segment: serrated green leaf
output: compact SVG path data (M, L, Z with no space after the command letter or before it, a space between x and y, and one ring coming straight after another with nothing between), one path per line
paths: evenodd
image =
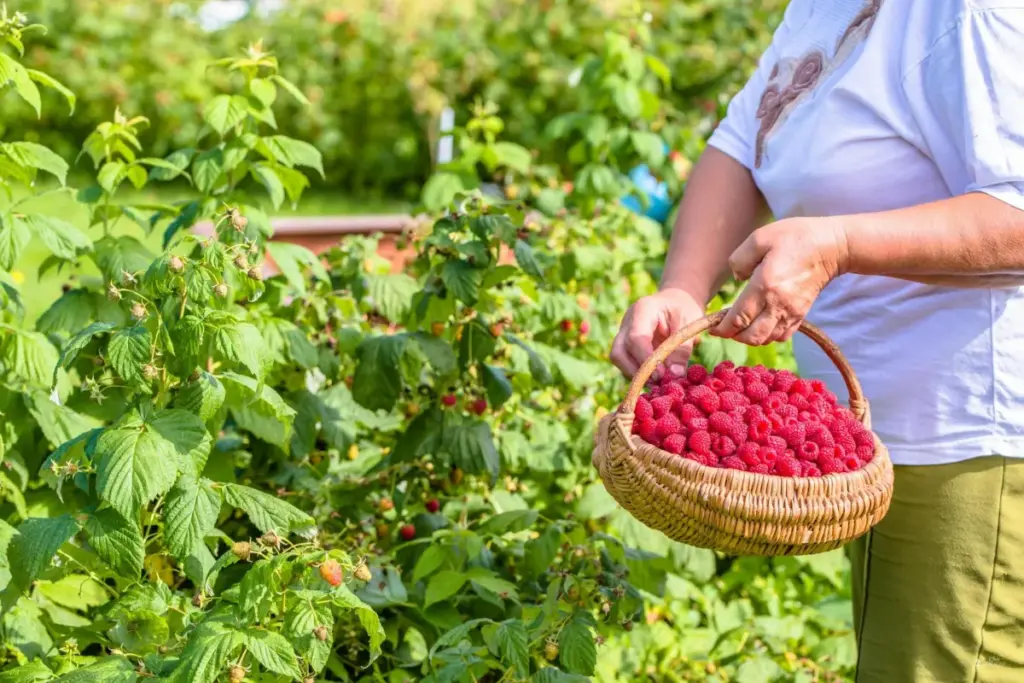
M74 260L80 252L90 251L93 242L76 227L70 223L61 219L40 214L14 216L13 221L23 224L30 234L35 235L54 255L66 260Z
M268 369L269 361L269 356L262 336L256 327L248 323L240 323L219 328L214 333L212 341L212 348L217 359L230 363L241 364L257 379L263 379Z
M464 418L446 426L443 435L444 449L452 464L471 474L488 474L493 480L500 472L500 458L495 447L490 427L487 423L480 420Z
M455 595L467 583L467 576L461 572L450 570L445 570L431 577L426 588L424 602L424 608L448 599Z
M9 214L0 215L0 269L11 270L25 248L31 240L32 233L28 225L23 222L15 220Z
M305 294L308 290L303 272L303 266L308 267L317 278L327 283L330 278L325 268L318 257L310 250L300 245L286 242L270 242L266 245L270 256L278 267L288 283L300 293Z
M51 386L50 378L56 374L59 357L58 352L45 336L39 333L16 329L12 332L5 329L0 340L0 359L4 363L6 371L16 379L38 388L47 388Z
M97 184L109 195L113 195L126 176L126 164L121 161L115 160L104 163L97 174Z
M218 147L203 152L194 158L192 165L192 176L196 189L200 192L207 194L217 186L218 182L224 175L224 155L222 150Z
M62 186L65 184L69 167L65 160L47 147L36 143L20 141L5 144L2 149L19 165L45 171L58 179Z
M179 663L172 673L168 680L174 683L214 683L222 673L227 661L244 642L243 634L219 622L211 621L202 623L191 633L179 659Z
M559 661L568 672L586 676L592 676L596 665L597 655L596 641L591 630L591 625L581 612L576 612L562 630L559 637Z
M61 606L74 610L84 611L107 604L111 598L104 585L95 579L85 574L69 574L55 581L38 581L35 586L37 591L49 601Z
M203 118L208 125L222 137L229 131L246 119L249 109L247 100L243 96L222 94L215 97L206 104L203 111Z
M21 98L33 108L38 117L41 113L41 97L38 89L33 81L32 77L26 68L7 54L0 54L0 84L13 83L16 91Z
M369 639L370 664L381 654L381 646L386 638L386 635L378 615L365 603L356 596L346 587L342 585L334 589L331 594L334 604L342 608L355 611L358 619Z
M280 634L268 631L251 628L245 632L245 645L256 660L268 671L294 679L298 679L302 677L295 651L290 643Z
M457 359L451 345L447 340L424 333L414 333L408 338L418 345L430 364L438 374L443 376L453 374L457 368Z
M513 250L517 263L523 271L532 277L538 280L543 280L543 272L536 258L533 248L526 242L522 240L516 240Z
M321 642L313 632L319 627L323 627L331 633L334 627L334 618L329 608L325 605L315 603L303 596L295 599L285 613L284 633L295 646L301 656L307 660L314 671L319 672L326 665L330 654L332 638Z
M205 422L213 418L224 404L226 395L225 387L215 376L202 370L197 379L188 381L177 394L174 405L178 408L188 411L196 415Z
M28 76L31 80L59 93L64 97L68 104L71 115L75 110L77 99L74 93L58 80L43 72L31 69L27 69Z
M264 186L270 198L272 206L276 209L279 209L285 198L285 185L279 173L273 168L265 164L253 164L250 169L253 178Z
M420 289L419 285L416 280L403 273L396 274L367 274L366 279L369 298L380 314L390 321L399 322L404 319L411 307L413 298Z
M352 393L357 403L371 410L391 410L401 393L402 383L400 364L408 338L400 335L370 337L364 340L357 350L358 363L354 375Z
M127 280L126 275L134 275L145 272L155 258L151 251L143 244L133 237L123 235L121 236L106 236L96 242L91 257L104 276L106 280L115 282L119 285L124 286Z
M150 362L152 342L149 331L145 326L138 324L132 327L120 330L112 336L108 343L107 350L107 359L117 374L126 381L130 382L141 381L143 377L143 366Z
M529 675L529 637L525 624L519 619L505 621L500 624L496 632L495 637L502 663L514 670L519 678L524 678Z
M446 288L458 299L469 305L474 305L479 297L479 289L482 278L482 271L464 261L449 261L442 267L441 278Z
M166 498L163 511L164 527L163 532L165 541L172 555L181 560L192 554L196 548L215 527L221 504L221 496L208 479L197 479L190 475L182 475L171 489Z
M413 582L415 583L430 575L441 567L448 558L451 550L442 545L430 545L423 553L417 561L413 573Z
M460 176L449 172L439 172L432 175L424 185L422 192L422 201L428 212L436 212L448 206L459 192L467 190Z
M58 368L69 368L81 350L86 347L94 336L108 332L116 327L115 323L105 322L94 322L68 340L61 352L58 360L52 367L52 385L56 385Z
M322 155L317 148L307 142L279 135L262 138L257 148L262 153L269 159L289 167L302 166L315 169L324 178Z
M498 367L482 364L481 366L484 385L489 403L493 407L499 407L505 403L513 394L513 388L503 369Z
M47 666L37 659L29 662L17 665L13 668L0 672L0 683L41 683L54 680L55 676Z
M285 534L311 525L315 522L309 515L281 499L249 487L233 484L226 484L224 488L224 500L230 505L244 511L253 523L261 532L274 531L279 534Z
M145 550L141 529L137 521L124 518L115 509L105 508L90 515L84 527L89 544L100 558L110 566L120 576L131 579L137 579L142 572Z
M243 375L228 372L220 376L226 388L226 402L236 423L241 427L263 440L287 451L295 419L295 411L271 388Z
M12 579L22 589L28 588L50 565L52 559L61 547L77 533L79 527L77 522L69 513L58 517L48 518L30 518L17 527L17 533L11 541L8 551L8 557Z
M71 671L62 675L57 679L56 683L135 683L138 678L137 670L130 661L123 657L117 656L107 656L85 667Z
M39 318L36 323L36 329L45 334L69 334L85 327L92 321L95 313L93 299L94 293L83 290L73 290L66 293L55 301Z

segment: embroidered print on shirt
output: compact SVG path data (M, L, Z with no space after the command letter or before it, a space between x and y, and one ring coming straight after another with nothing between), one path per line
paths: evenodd
M755 168L760 168L763 159L765 145L770 135L806 97L822 79L842 65L850 55L855 47L867 37L884 0L866 0L866 5L854 18L838 40L833 57L827 63L823 52L819 49L811 50L799 59L784 59L776 63L769 77L769 81L762 95L756 115L760 125L757 132L755 148Z

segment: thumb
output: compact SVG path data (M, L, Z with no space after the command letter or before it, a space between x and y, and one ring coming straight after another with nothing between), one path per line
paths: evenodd
M742 281L749 279L766 254L768 250L764 240L759 238L757 229L733 252L729 259L729 265L736 279Z
M686 371L693 349L693 340L683 344L669 355L664 364L670 374L676 376L682 376Z

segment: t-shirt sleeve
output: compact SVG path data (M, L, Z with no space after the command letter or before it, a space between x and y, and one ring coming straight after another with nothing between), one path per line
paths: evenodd
M926 55L906 72L903 79L903 88L922 149L936 165L953 196L974 192L983 192L1024 210L1024 8L1002 8L971 9L933 42Z
M774 40L761 57L758 67L744 86L730 101L727 107L726 116L721 120L709 139L707 144L730 156L752 171L755 163L755 146L759 122L756 115L759 107L761 98L769 81L770 73L776 63L775 56Z

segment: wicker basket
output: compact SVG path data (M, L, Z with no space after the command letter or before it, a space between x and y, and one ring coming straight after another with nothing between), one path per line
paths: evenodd
M885 446L875 436L875 457L860 471L813 478L789 478L708 467L657 448L631 435L634 407L653 371L679 346L719 323L727 311L723 310L692 323L666 340L636 373L620 411L606 415L599 423L592 460L611 496L642 523L678 541L731 554L769 556L813 554L833 550L864 534L887 514L892 495L893 468ZM799 330L817 343L841 371L849 392L851 411L870 429L869 407L855 374L837 347L822 331L804 321Z

